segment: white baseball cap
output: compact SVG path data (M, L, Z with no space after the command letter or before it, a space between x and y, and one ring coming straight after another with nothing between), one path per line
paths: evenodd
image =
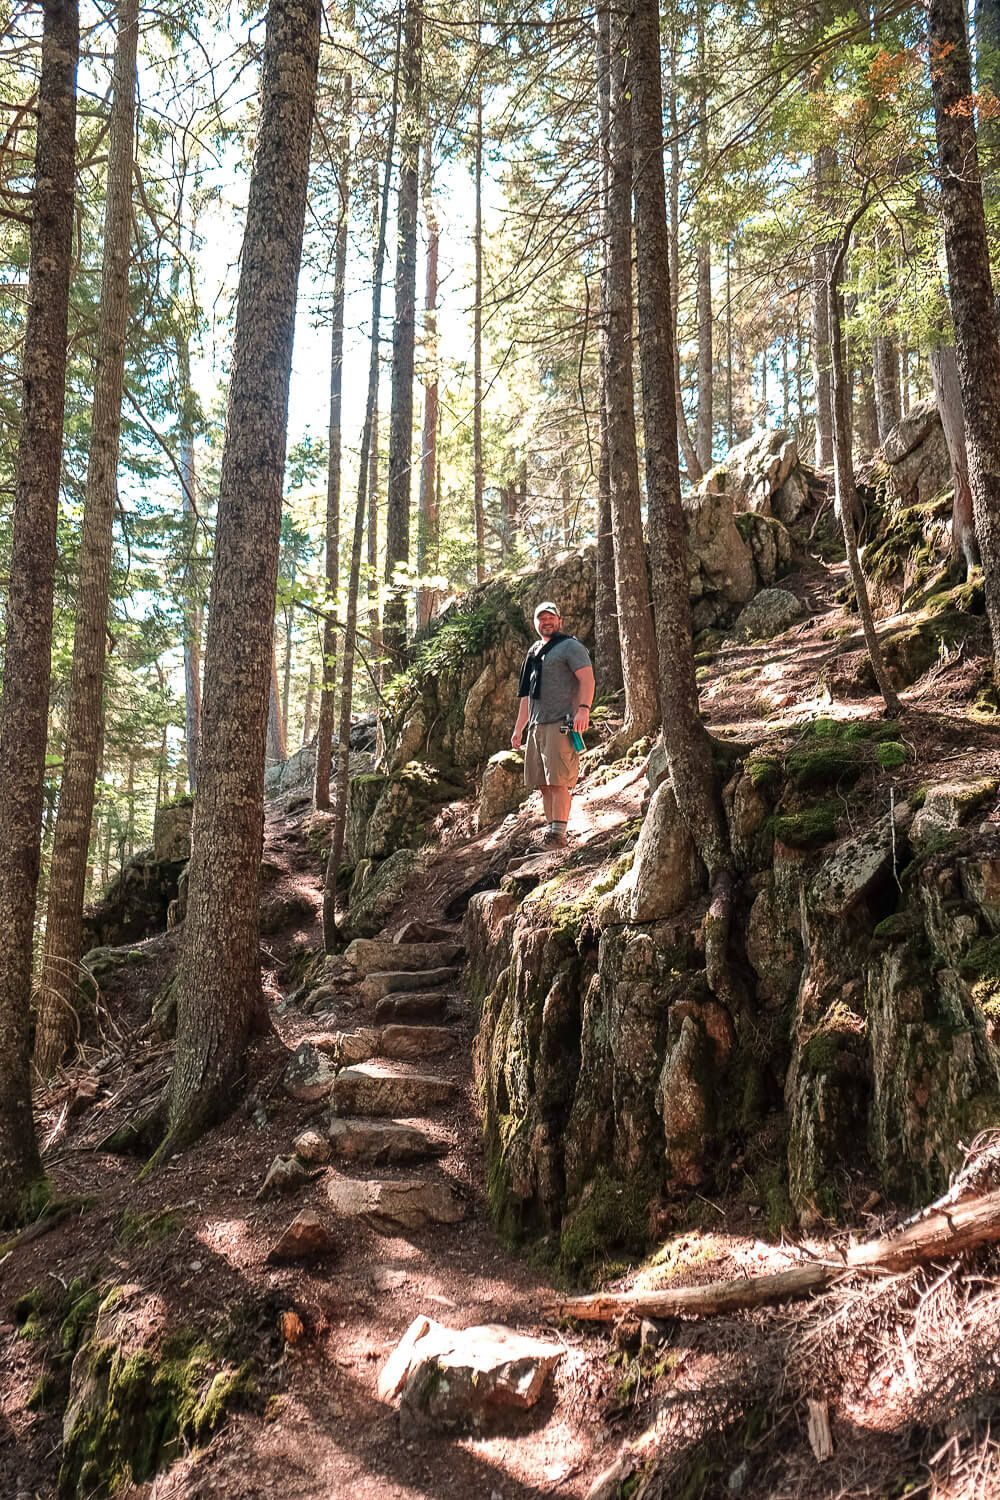
M561 612L557 604L552 601L543 601L536 606L533 618L534 622L537 623L539 616L544 613L550 613L561 619L562 617Z

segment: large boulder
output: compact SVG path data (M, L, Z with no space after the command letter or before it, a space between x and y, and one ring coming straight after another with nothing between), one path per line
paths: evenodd
M499 752L490 758L484 771L482 780L478 814L479 828L483 830L493 827L511 812L519 808L527 794L524 779L523 759L513 751L507 750Z
M740 613L733 628L733 634L738 640L749 641L770 640L803 618L807 608L798 597L786 589L772 587L764 589L753 597Z
M642 826L631 867L622 878L614 894L622 918L631 923L650 922L673 916L687 905L703 883L703 868L697 854L689 828L679 811L671 782L663 782L654 792Z
M813 490L817 482L812 472L801 463L796 441L786 432L779 429L759 432L732 448L725 458L705 476L699 488L704 492L727 493L736 512L744 511L778 519L786 525L794 523L811 503Z
M165 862L188 861L191 851L191 831L193 815L193 801L186 799L174 804L158 808L154 816L153 839L153 854L156 861Z
M413 1322L384 1368L378 1380L378 1395L385 1401L401 1396L403 1413L410 1423L446 1431L476 1426L501 1413L524 1411L534 1406L564 1352L561 1345L521 1335L500 1324L453 1330L421 1315Z
M890 489L902 506L910 506L933 499L951 486L951 470L942 424L932 397L912 406L886 438L882 447L882 458L887 469Z
M399 902L409 882L421 866L422 854L410 848L401 848L378 864L370 860L363 860L356 868L350 889L346 929L351 936L371 936L381 931Z
M735 522L733 500L729 494L709 486L684 500L689 550L689 585L692 602L692 620L696 629L703 629L728 621L750 600L757 585L750 548L744 540Z
M167 929L169 908L178 898L181 875L185 868L186 858L158 860L152 848L138 852L123 865L119 873L106 889L100 901L85 911L83 921L83 941L85 949L134 943Z

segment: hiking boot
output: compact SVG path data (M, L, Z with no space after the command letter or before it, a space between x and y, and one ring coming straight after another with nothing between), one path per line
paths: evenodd
M546 850L566 847L568 842L567 834L550 829L546 829L537 840L537 847L541 849Z

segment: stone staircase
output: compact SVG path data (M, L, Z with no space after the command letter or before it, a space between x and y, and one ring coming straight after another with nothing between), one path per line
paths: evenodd
M344 956L357 975L352 993L363 1002L363 1015L351 1031L319 1032L306 1039L295 1056L307 1066L312 1052L321 1054L318 1087L329 1102L329 1114L319 1133L324 1140L323 1163L331 1166L320 1187L327 1208L337 1217L362 1217L379 1229L412 1231L434 1224L456 1224L465 1214L465 1204L446 1175L432 1165L450 1151L454 1136L441 1116L461 1103L465 1081L455 1076L457 1066L437 1072L454 1052L461 1007L457 997L462 949L460 941L393 942L387 939L358 939ZM387 1169L391 1175L365 1175L374 1169Z
M337 1251L337 1226L354 1219L390 1236L428 1234L432 1257L442 1254L433 1230L458 1224L466 1217L466 1195L457 1188L442 1159L461 1147L468 1061L460 993L462 944L444 939L413 942L357 940L333 966L345 1011L358 1010L358 1020L351 1031L317 1031L301 1043L286 1071L286 1091L305 1102L327 1101L328 1114L296 1138L293 1158L273 1164L291 1169L290 1184L310 1180L315 1207L302 1210L270 1253L272 1260L302 1259ZM527 1336L499 1323L450 1328L419 1312L379 1373L376 1392L380 1403L398 1404L401 1435L427 1428L446 1434L509 1421L533 1406L564 1351L563 1346ZM456 1305L429 1291L437 1304Z

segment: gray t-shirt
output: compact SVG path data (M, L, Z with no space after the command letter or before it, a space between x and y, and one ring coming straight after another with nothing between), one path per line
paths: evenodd
M567 714L572 715L577 701L579 685L575 676L575 672L592 665L589 652L577 638L570 636L560 642L547 653L542 662L542 688L540 698L530 698L529 723L545 724L563 721Z

